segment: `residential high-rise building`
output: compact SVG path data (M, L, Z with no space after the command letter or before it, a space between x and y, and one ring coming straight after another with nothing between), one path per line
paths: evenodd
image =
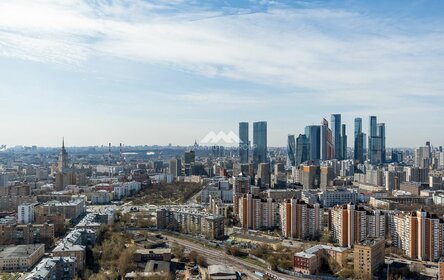
M301 176L300 182L303 186L304 189L314 189L319 188L320 182L320 166L318 165L303 165L302 168L300 176Z
M305 134L299 134L299 135L296 139L296 148L295 165L298 165L308 160L309 158L309 145L307 137Z
M256 185L260 187L261 190L264 190L270 188L270 178L271 180L270 173L270 164L268 163L259 163L258 167L257 178L257 183Z
M429 168L432 163L432 153L431 149L430 142L427 142L425 146L417 148L415 151L415 164L417 167L424 168Z
M341 205L331 208L329 212L329 228L332 238L342 246L346 246L350 248L356 243L360 242L369 237L376 238L385 236L385 216L378 210L371 211L365 209L361 206L350 204L345 205Z
M32 223L34 220L34 204L32 203L25 203L18 206L17 215L17 222L21 224L25 224Z
M342 148L341 141L341 114L332 114L331 117L331 127L333 141L334 151L334 158L338 159L342 159L343 157L341 152Z
M277 226L277 221L278 205L272 198L262 199L253 195L250 193L248 193L239 198L239 218L242 228L246 229L250 229L254 230L262 228L272 228Z
M265 121L262 121L258 122L254 122L253 125L253 161L255 165L267 162L267 122Z
M355 136L354 155L354 159L360 163L364 163L364 144L365 140L364 133L362 133L362 119L360 118L355 118Z
M305 128L305 134L307 138L308 142L308 160L319 160L320 158L321 149L320 145L321 141L320 135L321 136L320 126L316 125L310 125Z
M244 193L245 194L250 192L251 181L250 176L247 176L242 173L237 176L233 176L233 211L234 215L239 215L239 204L238 206L239 198L242 197Z
M240 122L239 125L239 140L240 138L239 147L239 154L240 162L241 164L248 163L249 159L249 150L250 146L249 139L249 123L247 122Z
M323 208L318 204L306 204L304 201L293 198L282 203L280 209L282 235L287 238L298 239L314 239L322 235L323 229Z
M443 255L443 245L444 223L443 219L434 214L427 212L422 209L415 212L405 213L399 213L392 216L390 224L390 233L393 246L403 250L408 257L418 259L424 261L438 261Z
M295 166L296 162L295 157L296 149L296 145L295 136L293 135L288 135L287 144L287 165L290 166Z

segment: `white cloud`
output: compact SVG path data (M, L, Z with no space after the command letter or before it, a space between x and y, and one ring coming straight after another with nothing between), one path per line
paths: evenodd
M294 9L271 5L268 11L252 13L244 10L230 10L230 14L189 5L184 1L161 1L157 2L135 1L97 1L93 2L68 0L61 1L39 0L34 1L15 0L0 2L0 55L54 63L80 64L94 56L110 56L153 64L158 64L211 77L223 77L286 89L295 89L291 101L299 97L313 102L336 105L359 105L367 108L357 113L369 112L387 114L394 114L408 110L420 113L426 109L417 109L417 98L438 97L443 96L444 84L444 32L438 27L442 22L408 19L376 18L350 11L314 8ZM252 96L233 92L213 91L185 94L180 99L188 102L233 105L233 99L238 104L263 105ZM427 109L438 110L439 104L428 104ZM276 102L284 102L288 96L278 98Z

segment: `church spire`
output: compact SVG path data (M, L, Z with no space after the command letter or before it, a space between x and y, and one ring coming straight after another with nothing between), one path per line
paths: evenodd
M65 147L64 142L64 137L62 137L62 149L66 148Z

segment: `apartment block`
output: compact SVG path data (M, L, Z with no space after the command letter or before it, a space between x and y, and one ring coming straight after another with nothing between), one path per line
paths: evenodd
M394 214L390 219L390 237L394 246L403 250L406 255L412 258L424 261L438 261L443 255L443 250L444 244L443 240L444 232L444 220L436 215L421 209L415 212L404 213L404 212Z
M68 202L52 201L47 202L36 207L36 215L49 215L57 213L58 214L63 214L65 219L75 219L79 217L86 212L86 207L84 199L78 198L80 199L75 199Z
M32 271L26 276L25 280L51 280L55 279L60 280L70 280L74 279L77 275L76 266L76 259L72 257L52 257L42 259Z
M374 274L384 265L385 253L385 240L382 238L378 238L376 239L367 239L361 242L354 245L354 268L355 274L366 279L371 279Z
M361 206L350 204L333 207L329 212L329 228L332 238L342 246L346 246L350 248L356 243L358 243L369 237L377 238L385 236L386 220L385 215L378 210L367 210Z
M47 247L51 246L54 242L54 225L50 224L32 224L14 225L10 225L0 224L0 245L21 244L25 244L44 243Z
M5 272L19 272L26 271L36 264L43 256L45 251L45 244L32 244L30 245L2 246L0 246L0 271Z
M308 204L301 200L293 198L282 203L280 208L280 212L282 235L287 238L304 240L305 239L314 239L322 235L323 229L323 208L318 204Z
M223 216L214 215L191 209L165 208L157 209L157 227L160 229L167 229L198 236L203 236L209 239L221 239L224 235L224 220Z
M277 216L278 212L278 205L272 198L262 199L249 193L243 195L239 200L238 204L239 206L239 217L242 228L247 229L252 229L254 230L262 228L272 228L277 226L278 220Z

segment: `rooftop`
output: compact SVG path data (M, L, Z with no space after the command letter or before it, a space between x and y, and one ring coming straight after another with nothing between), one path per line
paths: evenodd
M219 274L230 275L235 275L236 273L232 267L225 265L210 265L208 268L208 274L211 275Z
M26 245L6 246L0 246L0 259L13 258L20 258L27 257L31 255L36 251L43 247L44 250L44 244L29 244L31 245Z

